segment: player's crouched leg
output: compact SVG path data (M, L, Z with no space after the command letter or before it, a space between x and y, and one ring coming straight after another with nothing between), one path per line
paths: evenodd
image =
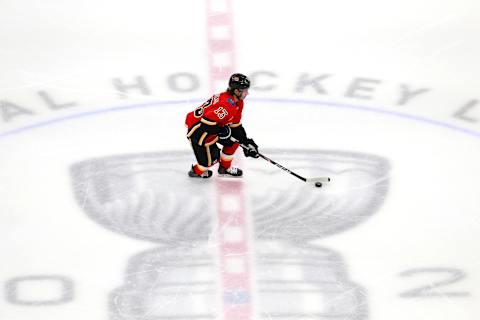
M220 164L218 169L218 173L220 176L233 177L240 177L244 174L240 168L232 167L231 164L233 160L233 155L238 147L240 145L236 143L230 146L224 146L221 152L220 157Z
M198 144L198 143L195 139L191 139L191 144L194 151L195 156L197 160L197 164L192 165L191 170L188 172L188 176L194 178L210 178L213 174L211 170L207 169L219 161L220 155L220 150L212 140L211 144L208 140L204 146Z

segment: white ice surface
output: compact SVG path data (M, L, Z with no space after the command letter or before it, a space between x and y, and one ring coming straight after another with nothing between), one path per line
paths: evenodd
M213 93L209 89L206 1L45 1L5 0L0 3L0 318L8 320L45 319L155 319L194 316L223 319L219 248L223 242L247 242L251 281L250 300L257 319L399 319L472 320L480 318L480 191L480 108L478 100L480 5L475 1L291 1L233 1L236 68L256 80L246 101L243 121L248 133L269 156L307 176L331 175L333 183L317 191L260 159L244 159L239 151L234 163L245 170L245 178L228 186L215 177L204 184L188 180L185 174L193 160L183 124L185 115ZM216 225L219 212L244 211L247 229ZM127 85L144 81L144 92L136 87L122 94L115 85L119 81ZM243 271L240 260L227 260L232 271ZM303 77L324 79L302 87ZM228 298L241 304L245 295ZM173 287L168 281L183 283Z

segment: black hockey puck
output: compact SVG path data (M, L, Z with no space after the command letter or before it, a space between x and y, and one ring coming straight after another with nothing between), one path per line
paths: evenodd
M315 182L315 187L319 188L322 187L322 183L320 182Z

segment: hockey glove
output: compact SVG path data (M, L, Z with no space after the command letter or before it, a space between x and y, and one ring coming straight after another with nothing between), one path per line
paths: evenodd
M248 138L244 141L242 142L244 154L247 157L259 158L258 147L256 143L255 143L253 139Z
M225 141L230 140L231 134L231 129L228 125L224 125L226 126L221 127L219 133L218 131L217 135L221 141L222 140Z

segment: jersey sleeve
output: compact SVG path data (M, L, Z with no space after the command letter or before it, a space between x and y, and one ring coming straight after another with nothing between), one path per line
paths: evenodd
M235 114L231 122L230 127L233 128L237 126L241 125L242 114L243 108L243 101L240 101L239 109L238 110Z

